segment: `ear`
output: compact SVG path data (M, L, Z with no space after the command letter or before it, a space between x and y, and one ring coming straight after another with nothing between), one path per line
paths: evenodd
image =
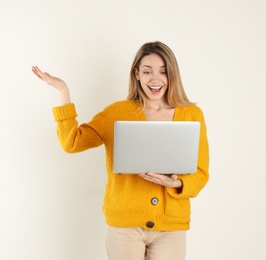
M140 80L139 73L138 69L136 67L135 70L135 75L137 80Z

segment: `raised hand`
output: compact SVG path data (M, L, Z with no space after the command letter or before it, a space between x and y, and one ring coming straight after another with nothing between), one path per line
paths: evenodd
M53 87L59 90L59 91L66 90L64 89L68 88L67 84L61 79L50 75L50 74L46 72L42 72L37 66L33 66L32 69L32 70L36 76L43 80L44 82Z
M61 79L53 76L46 72L42 72L37 66L33 66L32 69L33 73L39 78L49 85L55 88L60 91L62 100L62 105L69 103L70 103L70 98L69 89L66 83Z

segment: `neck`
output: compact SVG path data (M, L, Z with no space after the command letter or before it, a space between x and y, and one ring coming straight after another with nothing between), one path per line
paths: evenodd
M159 110L173 108L169 106L170 105L165 102L159 101L149 101L147 108L147 109L159 111Z

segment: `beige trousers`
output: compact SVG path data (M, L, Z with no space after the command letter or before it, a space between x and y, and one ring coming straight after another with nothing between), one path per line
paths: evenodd
M145 230L141 228L118 228L107 226L106 237L106 243L107 253L110 260L184 260L186 252L186 231L151 231Z

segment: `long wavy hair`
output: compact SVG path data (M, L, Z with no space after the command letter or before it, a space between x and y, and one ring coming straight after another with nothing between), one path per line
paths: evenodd
M168 104L172 107L184 107L196 104L189 100L184 90L177 61L175 55L169 47L163 43L158 41L146 43L139 49L135 57L131 67L130 74L128 95L127 99L137 102L141 104L142 109L146 108L148 104L148 98L144 92L139 82L136 78L135 72L139 69L140 64L143 57L152 54L156 54L160 56L164 61L166 66L168 82L168 88L165 94Z

